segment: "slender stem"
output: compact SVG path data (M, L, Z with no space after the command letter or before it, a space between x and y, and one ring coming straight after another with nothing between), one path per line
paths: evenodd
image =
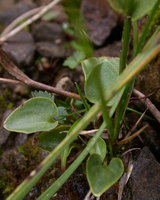
M70 146L67 146L61 154L61 170L64 171L65 171L66 167L68 154L70 149Z
M120 60L119 73L123 73L122 72L126 67L127 62L127 58L129 47L129 43L131 28L131 18L129 17L125 19L124 26L122 36L122 48L120 56ZM123 94L120 102L117 108L115 118L114 130L112 138L113 141L115 141L118 136L119 129L121 120L123 119L124 112L126 107L127 107L128 100L130 95L129 94L126 100L126 91L128 95L129 90L127 89L125 89L124 94ZM125 94L125 99L124 97Z
M85 148L78 157L69 167L53 184L44 192L36 199L39 200L49 200L58 190L66 181L71 175L78 167L82 162L85 158L89 152L90 150L96 142L97 140L103 132L106 126L105 122L103 122L103 123L99 129L96 134L89 142Z
M123 139L128 138L133 132L137 127L144 117L145 114L148 109L147 108L135 123L134 125L128 132Z
M148 124L146 124L146 125L136 132L130 136L116 143L119 145L121 145L128 142L136 137L141 133L147 128L148 128Z
M61 116L63 117L72 116L86 112L86 109L82 109L82 110L77 111L64 115Z
M4 83L13 84L13 85L16 84L20 84L24 85L25 84L20 81L11 79L4 78L0 78L0 82Z
M112 120L110 116L109 115L109 111L107 111L105 98L104 93L102 87L101 79L100 76L101 76L100 67L101 66L97 65L94 70L95 70L95 74L97 74L96 85L98 93L99 91L99 96L101 103L101 107L103 115L103 119L106 124L109 131L109 150L110 158L112 158L113 154L113 147L112 149L113 138L114 130Z
M107 127L109 131L109 136L110 140L112 140L113 130L113 125L111 117L109 115L109 111L107 111L105 97L104 98L104 93L102 87L101 79L100 76L101 76L100 67L101 63L100 65L97 65L94 70L95 70L95 75L96 73L97 77L95 81L96 81L96 87L98 88L96 88L99 94L99 98L101 102L101 107L103 115L103 118L106 123Z
M126 67L127 58L129 46L129 42L131 29L131 18L129 17L128 16L125 20L123 29L122 38L122 49L120 55L120 62L119 73L121 73Z
M143 113L139 111L129 107L128 106L126 110L132 112L133 112L139 115L142 115ZM152 121L156 121L154 118L149 116L150 115L145 114L144 118L148 119ZM134 91L134 90L133 89L133 91Z
M141 36L139 40L138 46L136 52L136 56L139 52L140 54L140 52L142 49L146 39L148 37L149 33L151 27L155 16L157 12L155 12L159 9L160 1L160 0L157 0L157 1L151 12L149 16L146 24L144 28Z
M112 143L114 143L109 141L108 143L109 157L110 161L113 157L113 148Z
M88 104L86 99L83 95L77 83L75 83L77 91L81 99L86 110L89 111L90 107L90 105Z
M132 22L133 34L133 58L136 54L136 52L138 44L138 25L137 20L136 20Z
M122 121L129 101L133 87L134 81L131 81L131 82L127 84L126 88L123 94L120 102L117 109L115 117L114 132L114 141L116 141L118 137L119 131L121 124Z

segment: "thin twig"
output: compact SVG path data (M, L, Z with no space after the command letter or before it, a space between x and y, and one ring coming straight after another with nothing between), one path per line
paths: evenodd
M122 153L121 157L122 155L122 157L131 152L137 150L141 150L141 148L132 148L130 149L129 149L123 153Z
M140 97L140 99L139 99L142 103L146 105L146 106L150 111L155 118L156 118L159 123L160 123L160 112L155 106L148 98L143 98L146 96L144 94L139 91L135 89L134 88L133 93L134 95L138 97Z
M14 84L23 84L23 85L25 84L20 81L11 79L4 78L0 78L0 82L4 83L8 83L11 84L9 83Z
M94 136L99 129L94 129L92 130L86 130L79 132L79 135L85 135ZM102 138L107 139L108 139L108 130L107 129L103 130L105 131L101 136ZM68 133L68 131L62 131L59 133Z
M128 130L130 131L126 134L125 138L129 137L133 131L137 128L138 124L140 123L144 116L148 108L147 108L136 122L132 128L131 130Z
M23 83L28 86L31 87L44 90L61 95L72 98L80 100L80 96L74 93L58 89L54 87L38 82L31 79L20 70L11 60L5 52L1 49L0 50L0 65L10 74L14 77L21 82L21 84ZM12 80L12 83L19 83L16 81ZM4 81L7 79L0 79ZM8 81L9 82L11 82L10 78Z
M89 200L91 195L92 195L91 191L89 190L84 199L85 200Z
M34 15L40 11L43 7L37 7L39 8L35 8L24 13L18 17L8 25L5 29L1 34L0 37L4 36L10 32L12 31L12 29L16 27L19 23L27 18L32 17L30 16Z
M82 131L78 134L83 135L93 135L99 130L97 129L92 129L94 130L88 130ZM69 131L62 131L59 133L67 133Z
M7 40L11 37L18 33L19 32L24 28L37 20L42 16L54 6L60 2L62 0L53 0L52 2L47 5L43 7L43 9L32 17L30 18L22 24L17 27L7 34L1 37L0 38L0 42L3 42Z
M132 161L129 161L129 164L128 164L126 172L124 173L119 182L119 187L118 196L118 200L121 200L122 199L122 195L124 190L124 188L128 181L132 173L133 168L133 164Z
M118 145L121 145L126 143L130 141L131 140L132 140L143 132L148 126L148 124L146 125L130 136L121 140L122 141L117 142Z

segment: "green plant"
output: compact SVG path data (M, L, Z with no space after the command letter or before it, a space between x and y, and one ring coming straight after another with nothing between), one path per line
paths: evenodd
M66 1L64 0L63 3L63 5L67 14L68 14L70 25L65 28L65 31L72 35L73 38L74 36L74 40L70 42L71 47L76 51L69 57L65 60L63 64L64 66L68 66L70 69L74 69L75 68L80 64L80 61L84 60L84 59L89 57L92 56L93 50L93 48L86 29L85 25L85 21L80 11L81 3L83 1L79 0L75 0L75 1L70 0Z
M103 122L94 136L87 143L85 147L80 154L59 178L43 193L36 199L41 200L50 199L58 190L62 185L89 154L86 166L86 172L87 178L91 191L95 196L99 196L119 180L124 171L124 166L119 154L118 148L116 145L121 124L127 107L134 81L135 75L143 69L160 51L160 27L157 28L154 33L148 41L145 41L150 33L150 28L154 19L155 10L160 6L160 0L149 1L147 5L144 0L120 0L116 1L109 1L113 8L125 16L125 20L122 38L122 49L120 58L92 58L82 61L82 65L85 77L85 86L84 90L87 99L94 104L91 108L77 85L78 92L81 97L82 112L86 113L79 119L69 129L66 125L75 120L77 112L71 120L70 118L71 114L63 110L62 114L49 94L39 93L35 97L29 100L21 107L16 110L8 117L4 123L5 128L19 132L30 133L41 131L52 131L43 134L38 137L43 148L49 148L50 153L37 169L34 170L30 175L8 198L8 200L22 200L31 189L60 155L62 159L62 168L66 166L66 160L72 147L72 142L78 137L79 133L95 120L98 113L102 110ZM134 52L132 61L127 66L127 58L129 46L129 40L132 26L134 30L138 19L148 13L150 12L148 19L140 37L138 37L138 43L134 44ZM106 141L102 140L101 135L108 128L108 138ZM53 138L53 143L48 143L49 139L51 141L50 133L55 134ZM136 28L133 32L135 39L139 34ZM64 130L69 132L65 135L61 135ZM34 126L37 121L38 126ZM34 125L31 121L34 120Z

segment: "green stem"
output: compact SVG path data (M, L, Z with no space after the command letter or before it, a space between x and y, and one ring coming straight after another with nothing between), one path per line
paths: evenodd
M146 24L144 28L141 36L139 40L138 46L136 52L135 56L136 55L141 52L142 49L144 45L145 41L149 34L150 29L154 20L154 18L156 14L157 9L159 9L160 1L160 0L157 0L157 1L151 12L149 16Z
M143 113L132 108L127 107L127 109L125 110L132 112L133 112L141 116ZM144 117L144 118L148 119L152 121L156 121L154 118L149 116L150 115L145 114Z
M86 109L84 109L82 110L77 111L64 115L60 115L63 117L73 116L79 114L86 112Z
M89 152L90 150L96 142L97 140L103 132L106 126L106 125L103 121L103 123L99 129L96 134L89 142L85 148L78 157L69 167L53 184L42 194L36 199L39 200L49 200L58 190L66 181L78 167L82 162L85 158Z
M136 52L138 44L138 25L137 20L136 20L132 22L133 32L133 59L136 54Z
M132 81L126 85L126 88L123 94L120 102L117 109L115 117L114 132L114 141L116 141L118 137L119 131L121 124L122 121L129 101L133 87L134 81Z
M61 170L64 171L65 171L66 167L67 159L69 152L68 154L69 150L70 147L68 145L68 148L67 146L61 154Z
M122 73L125 68L126 68L128 52L129 48L129 43L131 28L131 18L129 17L127 17L124 23L124 26L122 36L122 48L120 56L120 62L119 73ZM115 141L118 136L119 129L120 127L120 123L122 119L124 112L125 107L127 107L128 100L128 96L126 100L126 91L128 95L128 89L126 88L123 95L122 96L121 100L117 108L115 118L114 130L112 138L113 142ZM125 99L124 97L125 95Z
M103 119L106 124L109 131L109 150L110 158L112 158L113 154L113 147L112 149L113 138L114 130L112 120L110 116L109 115L109 111L107 111L105 98L104 93L102 87L101 78L100 78L101 76L100 67L101 66L97 65L94 70L96 70L95 74L97 74L97 79L95 80L97 84L96 85L98 93L99 91L99 96L101 103L101 107L103 115Z
M107 127L109 131L109 137L112 142L113 129L113 125L111 117L109 115L109 111L107 111L105 97L104 98L104 93L102 87L101 78L100 65L102 64L100 64L96 66L94 70L95 70L95 74L97 74L97 78L95 79L96 83L97 90L99 94L99 96L101 103L101 107L103 115L103 118L107 125Z
M128 16L125 20L123 29L122 38L122 49L120 55L120 62L119 73L121 73L126 67L127 57L128 55L129 43L131 28L131 18L129 17Z
M78 84L76 83L75 83L77 91L78 91L78 95L79 94L83 104L86 110L89 111L90 107L90 106L87 102L86 98L84 97L80 89Z

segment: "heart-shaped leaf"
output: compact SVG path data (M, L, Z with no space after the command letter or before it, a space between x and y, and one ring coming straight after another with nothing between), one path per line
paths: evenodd
M99 90L97 87L97 78L101 81L101 86L104 93L106 93L106 92L114 82L118 76L119 74L119 58L113 58L102 57L98 58L92 58L85 60L82 62L82 66L85 77L85 88L84 88L87 99L93 103L95 103L100 98L99 94ZM107 106L111 107L110 114L110 116L112 116L120 100L125 88L123 88L108 102ZM97 69L96 69L97 67L99 72L97 75ZM101 77L97 77L98 75L99 76Z
M106 156L107 150L106 146L106 142L100 137L101 138L98 138L95 144L90 151L91 156L93 154L98 154L101 158L102 162Z
M28 133L33 133L39 131L48 131L54 128L58 125L58 122L54 120L54 117L58 115L58 110L55 104L51 99L43 97L35 97L27 101L8 116L4 123L4 128L11 131L20 132L30 134Z
M124 166L122 160L118 158L113 158L110 162L108 166L104 165L103 164L100 156L96 154L92 154L94 155L91 155L87 162L86 171L87 175L87 179L92 193L96 196L100 196L108 189L119 180L119 179L122 175L124 170Z
M158 0L109 0L110 5L118 12L123 14L124 15L131 16L132 20L136 20L139 19L148 13L153 7L157 1Z

